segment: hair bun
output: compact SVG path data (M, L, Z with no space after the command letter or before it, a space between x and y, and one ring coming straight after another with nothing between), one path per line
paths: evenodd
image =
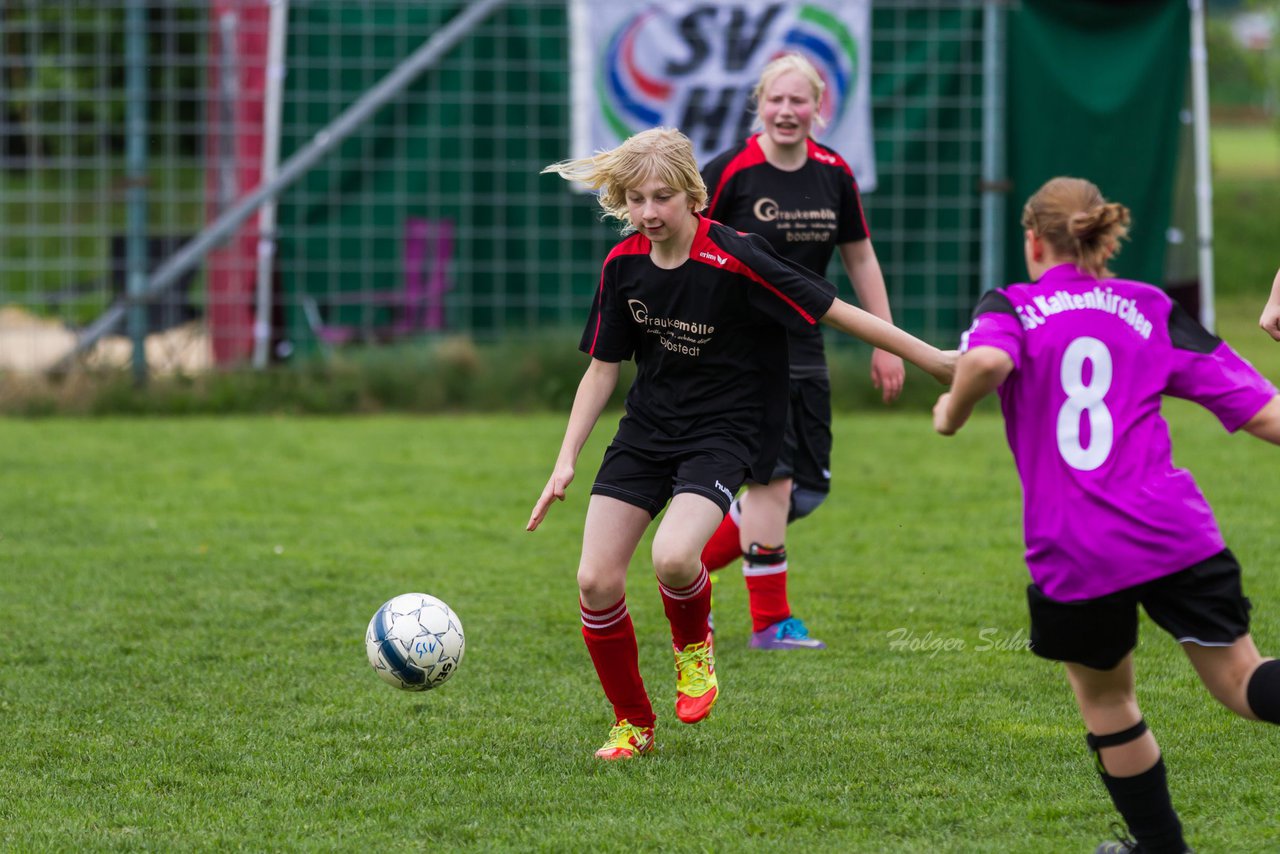
M1068 230L1071 235L1083 244L1111 236L1116 232L1126 228L1130 220L1129 211L1123 204L1108 202L1096 206L1086 211L1080 211L1071 215L1068 222Z

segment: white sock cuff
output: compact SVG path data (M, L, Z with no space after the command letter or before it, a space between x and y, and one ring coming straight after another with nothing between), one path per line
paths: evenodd
M625 597L612 608L603 612L592 612L580 605L580 613L582 624L586 627L593 630L604 630L620 623L628 617Z
M673 589L659 581L659 585L663 595L676 600L684 600L691 599L699 595L710 583L710 578L706 567L702 565L698 576L692 584L684 588L678 589Z
M749 560L744 559L742 569L744 577L759 577L787 573L788 566L786 562L780 564L768 565L758 565L750 563Z

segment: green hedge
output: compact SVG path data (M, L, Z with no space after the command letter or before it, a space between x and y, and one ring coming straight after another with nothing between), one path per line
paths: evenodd
M269 414L321 414L560 411L567 414L588 359L576 349L578 333L565 330L497 344L477 344L466 338L449 338L388 347L347 349L259 372L246 369L195 376L153 376L143 388L136 387L128 371L78 372L59 379L0 375L0 413L20 416L71 415L178 415L248 413ZM879 395L871 386L865 353L842 349L832 353L833 398L838 410L878 405ZM941 387L922 373L912 370L903 397L895 407L929 407ZM634 374L633 364L626 363L611 406L618 408Z
M51 416L273 414L330 415L393 412L432 414L455 412L558 412L567 415L588 358L576 350L577 334L564 331L501 344L480 345L458 338L387 348L342 350L329 359L315 359L258 372L247 370L192 376L154 376L144 389L135 386L128 371L105 373L76 372L60 379L0 374L0 415L35 417ZM1272 380L1280 382L1280 348L1255 326L1276 267L1273 260L1269 271L1259 264L1247 275L1250 293L1218 299L1218 331ZM838 413L884 411L885 407L870 382L864 349L839 348L830 353L833 406ZM891 409L927 413L943 387L917 369L909 368L906 389ZM610 408L617 410L635 372L627 362Z

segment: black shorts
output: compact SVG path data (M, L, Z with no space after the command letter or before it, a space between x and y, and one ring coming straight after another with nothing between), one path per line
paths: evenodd
M1229 549L1225 550L1184 570L1098 598L1063 603L1046 597L1034 583L1026 589L1031 619L1030 647L1037 655L1051 660L1077 663L1100 670L1111 670L1138 644L1138 607L1140 603L1154 622L1178 640L1208 646L1228 646L1248 632L1251 603L1242 593L1240 565Z
M832 424L830 380L825 376L790 379L789 410L783 442L771 479L792 478L796 487L827 494L830 490L830 471L832 444Z
M689 492L699 494L715 502L726 514L737 490L742 486L747 474L747 466L735 456L723 450L701 450L672 453L643 450L615 442L608 447L591 490L592 494L606 495L647 510L651 517L656 517L674 494Z

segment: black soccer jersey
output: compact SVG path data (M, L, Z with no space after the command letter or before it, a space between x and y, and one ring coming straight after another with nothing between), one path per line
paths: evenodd
M835 151L809 139L808 156L803 168L788 173L769 164L756 135L713 159L702 171L709 194L708 217L739 230L763 236L779 254L802 265L819 276L825 276L836 245L868 238L869 233L856 183L849 166ZM790 351L793 376L825 374L826 364L820 330L813 328L791 335Z
M740 458L756 480L767 482L781 443L788 401L787 331L813 328L834 302L834 286L773 252L761 237L741 233L700 216L689 259L675 270L660 269L650 260L650 239L635 233L619 244L607 257L580 349L607 363L635 358L638 373L626 399L626 410L616 440L639 448L663 452L702 448L727 450Z

